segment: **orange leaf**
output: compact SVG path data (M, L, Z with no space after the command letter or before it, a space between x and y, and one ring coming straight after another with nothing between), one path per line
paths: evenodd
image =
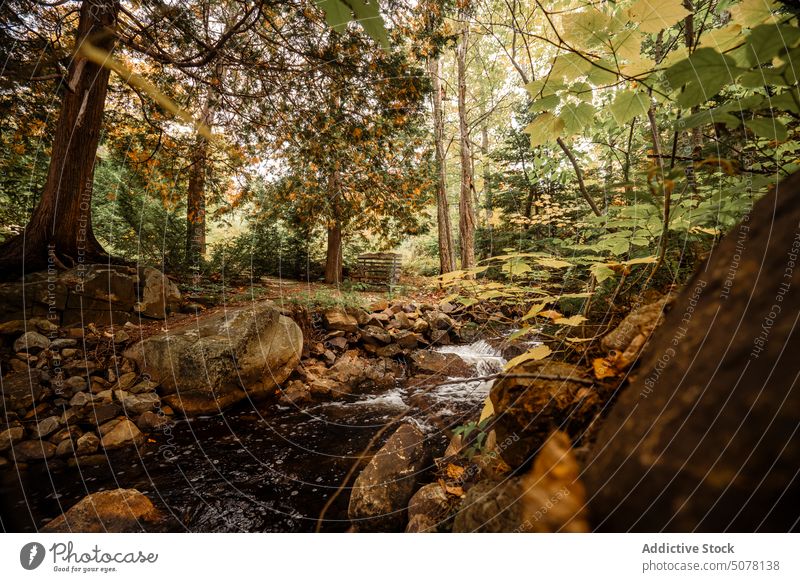
M605 358L597 358L593 360L593 366L595 377L598 379L602 379L616 376L618 372L611 362L610 362Z
M539 313L538 312L538 316L545 317L549 318L553 320L559 319L563 317L561 313L555 310L546 310Z

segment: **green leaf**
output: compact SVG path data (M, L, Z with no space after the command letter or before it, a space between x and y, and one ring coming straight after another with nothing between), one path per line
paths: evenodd
M348 6L339 0L318 0L317 4L325 13L327 23L337 32L342 33L352 18L352 11Z
M615 83L617 80L617 72L618 68L612 61L605 59L602 59L592 62L592 66L588 73L588 79L594 86L603 86Z
M656 33L675 24L691 13L683 7L682 0L640 0L628 9L628 14L632 21L639 23L639 30L648 33Z
M754 66L771 61L773 57L777 56L783 49L794 47L800 39L800 29L792 26L773 24L760 25L752 29L749 35L745 46L746 54L749 63Z
M587 127L594 121L595 111L594 107L587 103L582 103L577 104L567 103L563 108L559 117L563 120L566 134L571 135L582 132Z
M512 276L519 275L532 271L532 268L526 263L520 260L512 260L504 263L502 270Z
M550 72L550 77L557 79L565 79L568 81L572 81L581 76L585 75L591 67L591 62L576 53L568 53L556 57Z
M770 85L779 86L789 86L790 84L785 79L780 70L769 68L759 68L752 71L746 72L738 79L738 83L744 87L749 88L761 87Z
M626 90L618 92L610 108L612 115L617 123L621 125L626 123L636 116L645 114L648 111L650 103L649 98L646 93L635 91Z
M530 107L530 112L534 113L551 110L555 109L560 103L560 97L557 95L549 95L538 100L532 103Z
M605 264L598 263L591 266L590 269L591 274L595 277L597 283L601 283L607 279L615 277L615 272L609 267Z
M565 261L553 258L539 258L541 259L536 259L536 263L544 267L551 268L559 269L563 268L572 267L572 263Z
M744 121L745 126L753 132L757 136L772 140L782 141L786 140L788 136L786 127L780 122L775 119L769 118L757 118Z
M719 111L718 109L711 109L702 111L685 118L677 120L674 126L676 130L682 130L717 123L725 123L730 126L737 126L741 123L740 119L726 112Z
M573 44L577 44L589 47L593 47L607 40L608 32L610 28L610 16L591 6L584 10L577 12L567 13L562 16L562 38Z
M388 38L377 0L372 0L368 3L364 0L318 0L318 4L325 13L326 20L333 29L340 33L344 31L353 14L355 19L370 36L385 48L389 47Z
M667 81L672 87L673 91L690 82L697 82L703 84L715 85L719 83L717 90L726 82L730 82L739 71L734 60L728 56L720 53L715 49L710 47L698 48L690 57L677 63L666 70L665 75Z
M543 144L549 141L554 141L564 129L564 122L550 112L545 112L532 121L522 132L529 134L532 148Z
M546 97L565 88L564 84L553 79L547 78L536 80L525 85L525 87L532 99L537 99L541 97Z

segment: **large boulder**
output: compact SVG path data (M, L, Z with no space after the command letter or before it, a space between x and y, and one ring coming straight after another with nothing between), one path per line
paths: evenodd
M585 476L593 524L605 531L787 531L797 529L800 493L800 440L797 435L800 394L797 384L800 367L797 315L800 311L800 204L800 174L794 174L756 204L750 214L725 237L676 299L662 326L653 335L632 383L624 388L599 433L592 457L588 458Z
M592 382L581 369L570 364L559 362L527 360L510 370L510 376L501 378L491 388L490 397L496 419L493 425L498 441L509 443L500 453L504 461L514 468L527 464L542 446L553 428L562 427L569 430L573 426L577 428L571 433L581 434L599 409L601 401L595 390L591 387Z
M159 530L164 516L144 494L134 489L117 489L95 493L85 497L65 513L46 524L41 531L47 533L130 533Z
M410 500L424 471L429 465L430 457L426 447L424 434L415 426L409 423L404 423L396 430L383 446L372 458L367 466L358 476L353 486L349 505L348 514L355 528L361 531L402 531L407 522L407 509Z
M143 434L135 424L130 420L126 418L118 422L106 433L102 437L100 444L105 450L112 450L122 448L129 446L141 446L144 442L145 438Z
M166 332L148 338L132 346L124 355L139 364L139 369L159 384L162 397L170 406L188 416L216 413L248 397L255 398L273 394L278 386L285 381L299 362L303 345L302 332L295 322L279 313L271 302L263 302L219 312L175 327Z

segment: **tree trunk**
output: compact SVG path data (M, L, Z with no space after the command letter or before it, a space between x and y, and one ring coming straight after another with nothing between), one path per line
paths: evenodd
M583 179L582 172L575 156L563 140L559 137L557 139L557 143L568 158L574 169L578 183L579 190L596 216L601 216L601 213L595 202L586 188Z
M339 284L342 280L342 234L341 227L338 222L327 229L327 248L325 272L325 283L332 284Z
M50 256L54 262L69 266L80 265L108 258L93 232L91 212L94 168L101 129L110 70L93 63L82 57L76 57L70 65L60 113L54 136L50 163L42 196L24 232L0 247L0 270L7 279L45 267ZM87 41L102 49L110 52L114 45L113 29L119 9L118 0L84 0L81 5L76 40L76 47Z
M338 172L335 168L329 178L328 193L330 202L333 221L328 227L327 232L327 249L324 279L326 284L339 284L342 280L343 253L342 248L342 228L338 208L339 185Z
M655 331L629 386L624 387L599 432L583 476L595 529L607 531L737 532L786 531L797 528L800 454L797 437L797 412L800 408L798 314L800 310L800 269L796 264L800 246L800 174L793 175L755 204L752 210L716 247L676 299L662 326Z
M442 92L440 79L441 73L441 62L438 57L428 59L429 72L432 83L433 119L436 165L437 163L438 178L436 192L439 254L440 262L440 273L443 274L455 270L455 261L446 186L446 174L444 140L444 126L442 106Z
M475 266L474 235L476 218L472 195L473 189L473 177L471 161L471 151L466 105L466 56L469 39L469 27L465 13L462 10L462 29L460 33L456 52L457 58L458 93L458 108L460 139L461 182L460 187L459 210L459 225L461 260L461 269L468 269Z
M189 268L199 272L200 267L206 253L206 208L205 185L208 168L208 140L198 132L195 145L191 155L191 162L187 195L187 226L186 261ZM209 95L206 100L201 116L201 122L211 128L211 96Z

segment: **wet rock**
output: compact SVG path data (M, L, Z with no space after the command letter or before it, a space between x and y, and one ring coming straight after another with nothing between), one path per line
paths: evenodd
M408 533L420 533L425 532L430 533L446 531L453 503L440 483L430 483L419 489L410 499L408 509L408 516L409 520L405 530Z
M312 400L311 395L312 390L311 390L310 386L298 380L295 380L288 383L288 385L282 390L281 401L284 404L295 404L307 403ZM325 393L324 387L321 392ZM327 391L329 394L330 390Z
M49 339L40 333L33 331L29 331L16 340L13 345L15 352L26 352L34 354L49 348L51 343Z
M392 340L392 336L381 327L373 326L366 326L361 332L361 338L365 343L375 345L384 345L389 344Z
M425 314L425 318L430 326L431 329L438 330L448 330L457 326L456 322L448 315L439 311L430 311Z
M100 444L100 439L94 432L88 432L77 439L76 446L76 453L79 455L87 455L96 453Z
M407 507L419 480L430 461L423 434L417 427L410 424L403 424L396 430L357 478L354 483L349 505L348 514L354 525L359 531L398 531L403 529L407 522Z
M123 411L118 404L111 403L103 404L93 403L93 404L85 408L81 416L88 422L95 425L100 425L117 416Z
M81 376L71 376L64 381L63 384L65 387L70 389L73 393L85 390L87 386L87 382L85 378Z
M73 454L74 450L74 444L72 439L66 439L59 442L56 447L55 454L56 457L65 457Z
M85 392L78 392L70 399L69 404L71 406L80 408L92 402L93 401L92 394Z
M123 373L117 380L116 389L127 390L135 384L138 377L138 374L134 372Z
M57 444L66 439L76 439L80 437L83 433L82 429L79 426L73 425L64 428L52 434L48 440L53 443Z
M466 377L470 375L474 372L473 368L460 357L456 354L446 353L424 350L419 350L412 353L410 358L413 369L417 374L437 375L447 377Z
M156 394L151 392L137 395L129 394L122 397L120 401L124 412L130 416L135 416L145 412L150 411L156 408L160 405L160 397Z
M58 430L61 426L60 418L56 416L51 416L42 420L32 429L31 433L34 438L43 438Z
M138 428L143 431L149 431L167 426L172 425L173 421L166 415L151 411L145 411L137 418L136 423Z
M452 343L450 334L453 332L446 330L433 329L429 331L429 337L431 345L442 346L451 345Z
M12 426L0 432L0 452L7 450L15 444L23 439L24 435L24 428L20 426Z
M157 530L164 518L147 497L135 489L116 489L116 490L97 492L84 498L62 515L49 522L41 529L44 533L128 533Z
M523 373L534 377L504 377L491 386L490 397L497 420L493 425L498 442L508 442L508 446L501 451L501 457L514 469L529 462L543 444L554 427L562 427L579 435L599 410L600 398L590 384L583 370L568 363L530 360L512 368L511 373Z
M169 332L153 336L135 345L125 353L126 357L136 361L141 371L150 375L153 381L159 383L163 400L188 416L218 412L243 399L271 395L296 367L302 353L303 334L295 322L280 314L270 301L219 312L198 321L191 321L173 328Z
M35 460L51 459L55 454L56 450L56 445L46 441L36 440L29 440L20 442L13 447L13 456L19 462L25 462Z
M121 448L128 446L139 446L144 443L144 436L137 426L127 418L119 422L109 431L105 433L101 440L101 446L106 450L111 450Z
M327 310L323 315L324 322L327 329L333 331L354 332L358 331L358 322L356 318L346 312L346 310L339 308Z
M325 378L338 384L348 387L347 391L363 391L381 387L386 388L394 385L395 375L395 370L387 368L386 363L382 361L369 360L359 356L357 351L351 350L338 359L336 363L325 373ZM312 392L315 388L313 382Z
M405 330L411 328L413 324L407 313L400 311L394 315L394 320L397 324L397 328Z
M115 332L112 339L115 344L120 344L128 341L130 338L129 334L125 330L120 330Z

